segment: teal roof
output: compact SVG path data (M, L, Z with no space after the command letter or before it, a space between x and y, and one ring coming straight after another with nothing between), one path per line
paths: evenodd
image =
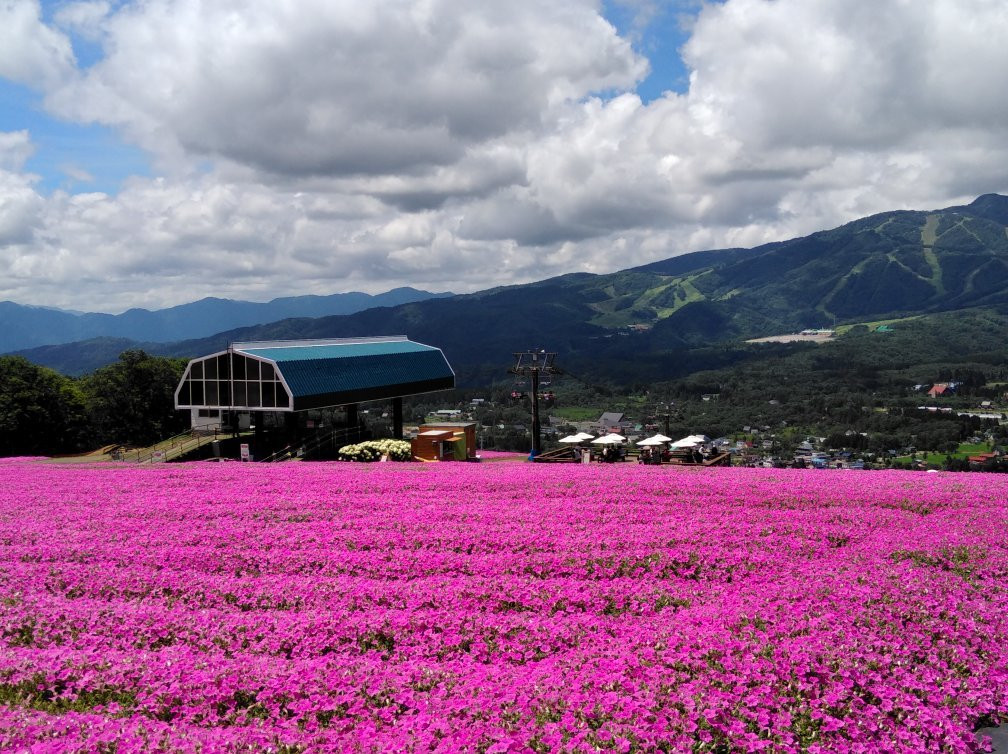
M295 400L312 396L392 389L394 395L404 394L396 391L408 386L433 380L453 380L453 375L443 355L438 349L424 352L399 354L384 354L355 357L351 360L340 358L291 360L276 363Z
M294 400L293 409L297 410L383 399L454 388L454 373L440 349L397 337L330 341L292 341L272 343L240 343L232 346L234 352L272 361L290 390Z
M381 340L365 341L349 340L344 342L325 341L321 342L307 342L300 344L292 340L282 344L266 343L261 345L253 344L236 344L232 347L235 351L281 363L312 360L355 358L359 357L430 352L440 353L440 349L407 340Z

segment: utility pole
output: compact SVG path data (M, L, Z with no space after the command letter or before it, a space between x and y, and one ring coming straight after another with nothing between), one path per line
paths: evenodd
M662 403L659 408L658 416L664 418L664 434L669 437L671 410L671 404Z
M515 352L515 365L508 371L520 377L531 377L532 413L532 443L531 458L541 454L541 428L539 416L538 395L540 380L541 376L549 377L563 373L553 364L556 352L538 351Z

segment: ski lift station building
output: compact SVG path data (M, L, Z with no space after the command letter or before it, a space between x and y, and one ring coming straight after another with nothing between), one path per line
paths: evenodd
M240 430L259 423L264 414L280 416L289 428L299 424L298 417L318 410L343 408L346 422L356 424L359 403L392 400L393 436L402 438L402 397L454 388L456 377L441 349L409 340L406 335L326 340L299 340L233 343L226 350L190 360L175 392L175 409L191 411L193 429L229 426ZM312 427L311 420L302 418L300 424Z

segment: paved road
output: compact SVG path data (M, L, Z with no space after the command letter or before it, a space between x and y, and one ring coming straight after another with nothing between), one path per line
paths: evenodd
M991 736L993 747L993 751L999 754L1008 754L1008 725L1003 725L996 728L984 728L977 731L978 741L982 735Z

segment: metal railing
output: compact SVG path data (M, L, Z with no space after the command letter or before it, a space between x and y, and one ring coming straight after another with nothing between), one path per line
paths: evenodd
M142 465L174 460L217 440L234 438L233 432L189 430L145 448L112 450L111 457L115 460ZM307 456L330 444L335 452L340 445L359 441L365 432L358 427L337 427L327 432L319 435L307 442L294 446L287 446L263 458L261 462L272 462L288 460L296 456Z
M317 436L310 442L304 443L294 447L289 446L281 449L263 459L263 462L275 462L288 460L296 456L300 457L309 455L330 443L336 448L337 440L348 445L352 437L355 442L363 432L359 428L337 427L327 433Z
M219 430L214 430L212 434L207 431L197 431L189 430L157 443L149 447L118 451L113 451L112 456L113 460L119 460L141 465L173 460L221 438Z

